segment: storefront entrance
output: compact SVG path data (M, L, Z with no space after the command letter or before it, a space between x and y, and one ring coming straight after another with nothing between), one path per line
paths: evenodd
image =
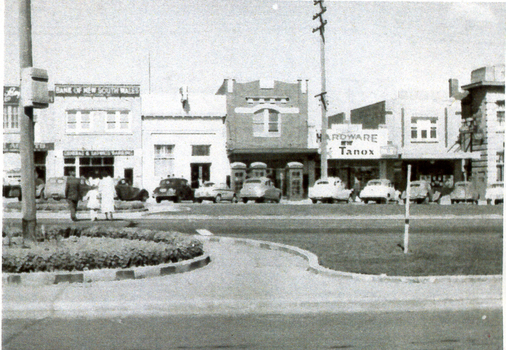
M193 188L197 188L206 181L210 181L210 171L211 163L194 163L190 164L191 168L191 187Z
M64 157L64 175L66 176L70 175L71 171L75 172L77 177L94 178L98 178L106 174L112 177L114 176L114 157Z

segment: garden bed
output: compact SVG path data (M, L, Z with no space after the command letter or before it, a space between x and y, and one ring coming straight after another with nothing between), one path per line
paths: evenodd
M50 199L46 201L44 200L36 200L36 211L69 211L68 205L66 200L62 200L58 201ZM116 200L115 203L115 211L146 211L148 210L143 202L139 201L120 201ZM16 201L18 202L5 202L3 207L4 211L21 211L22 207L22 202ZM77 209L79 211L90 211L87 207L87 201L79 201Z
M168 232L134 228L119 228L103 226L95 226L84 228L51 226L38 234L39 243L32 243L30 248L23 248L21 231L10 228L4 228L4 242L2 252L2 267L4 273L40 272L49 271L84 271L93 269L114 268L126 268L138 266L150 266L187 260L203 255L203 243L189 235L176 232Z

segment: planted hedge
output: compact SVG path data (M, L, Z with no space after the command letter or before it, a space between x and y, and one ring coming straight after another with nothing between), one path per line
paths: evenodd
M10 273L56 271L83 271L92 269L115 268L127 268L137 266L149 266L181 261L194 258L203 254L203 242L182 233L157 231L146 229L93 226L86 228L66 227L48 227L43 237L39 237L43 240L29 249L22 249L20 237L13 238L10 246L3 246L2 263L3 272ZM15 236L18 232L13 232Z
M66 200L56 201L51 199L46 201L44 200L36 200L36 211L68 211L68 205ZM147 210L144 203L140 201L122 201L116 200L114 205L116 211L133 210ZM8 202L4 203L4 210L11 211L20 211L22 205L19 201L17 202ZM77 209L79 211L88 211L87 205L87 201L79 201Z

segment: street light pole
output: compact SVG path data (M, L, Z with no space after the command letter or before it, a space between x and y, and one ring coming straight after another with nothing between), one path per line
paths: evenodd
M35 180L34 151L34 134L33 107L24 107L24 99L27 97L23 95L23 79L20 79L21 92L19 106L20 138L21 178L22 208L22 225L23 241L29 241L36 242L35 232L36 228ZM31 0L19 0L19 6L20 70L20 77L24 68L33 67L32 56L31 17Z
M313 33L319 30L321 39L320 42L321 71L321 93L315 96L320 98L321 106L321 121L322 125L321 138L321 179L327 179L328 173L327 137L328 122L326 116L327 106L325 98L326 92L325 54L325 47L324 28L327 23L327 21L323 19L322 15L326 12L326 8L323 5L323 0L314 0L314 5L320 5L319 12L313 16L313 20L320 19L320 26L314 29L313 28Z

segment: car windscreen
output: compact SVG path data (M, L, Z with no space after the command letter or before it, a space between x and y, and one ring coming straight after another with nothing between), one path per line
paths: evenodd
M211 182L207 182L209 183L205 183L204 186L205 187L213 187L215 184Z
M382 182L380 181L371 181L366 185L371 186L378 186L382 185Z
M181 181L176 179L165 179L167 180L163 180L160 182L160 186L174 186L178 185Z
M456 184L456 187L466 187L467 184L463 183L460 183Z
M322 185L326 185L330 183L327 181L318 181L317 184L320 185L321 184Z
M250 179L252 180L247 180L246 179L245 184L260 183L261 183L261 180L259 179Z
M411 187L419 187L422 185L419 183L411 183Z

